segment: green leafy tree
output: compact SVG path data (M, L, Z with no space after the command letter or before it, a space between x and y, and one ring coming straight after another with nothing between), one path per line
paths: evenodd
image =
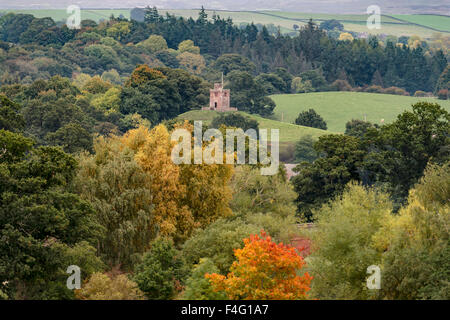
M448 272L450 252L448 244L449 240L449 234L450 212L448 202L450 194L450 162L442 165L431 164L427 168L423 177L410 193L407 205L400 210L398 214L385 221L384 225L375 238L378 248L383 251L382 272L382 286L378 297L386 299L434 299L445 300L449 299L450 280Z
M74 153L86 150L87 151L92 151L93 142L92 139L92 135L85 129L80 125L76 123L68 123L53 133L49 133L45 139L51 143L49 144L61 146L65 152L70 153Z
M147 50L151 53L154 53L166 50L168 49L167 43L165 39L162 36L158 35L151 35L149 38L137 44L138 47L141 47Z
M314 109L309 109L309 110L301 112L298 116L295 121L295 124L310 127L316 128L324 130L327 130L327 125L323 118L319 115L316 113Z
M318 158L318 155L314 148L314 141L311 135L307 135L305 136L304 136L296 143L295 148L294 155L295 153L295 161L298 163L305 161L310 163L314 161L314 160Z
M342 31L344 30L344 26L338 21L334 19L329 20L324 21L320 24L320 28L326 30L337 30Z
M311 274L314 276L312 286L312 296L321 299L368 299L373 297L366 286L367 268L372 265L380 265L381 259L381 251L376 248L372 239L375 234L381 229L384 220L388 218L392 209L392 205L387 194L371 189L367 189L357 184L349 184L342 196L325 205L314 214L318 217L316 229L312 235L313 248L310 261Z
M235 70L230 72L227 77L228 82L226 86L232 91L231 100L231 105L238 108L239 110L251 113L256 113L264 116L271 115L275 106L275 104L271 98L265 96L265 92L263 87L255 81L249 73Z
M450 66L447 66L440 76L437 83L435 92L439 92L441 90L450 90Z
M243 56L236 54L224 54L216 59L214 63L213 68L221 72L226 75L230 72L235 70L247 72L251 74L255 71L255 66L250 60Z
M20 106L10 100L6 97L0 94L0 130L2 129L15 132L23 130L24 125L24 121L23 117L20 113Z
M271 74L262 74L258 75L255 79L255 81L263 87L266 94L269 95L284 92L285 88L285 83L283 79L277 75L273 73L269 73Z
M377 132L374 128L368 132L366 140L373 142L370 150L364 162L364 168L372 174L371 180L387 183L390 191L396 203L402 203L406 199L409 190L421 177L427 164L431 160L438 163L448 159L448 152L450 124L449 125L450 115L447 111L437 104L425 102L420 102L413 105L411 111L406 111L399 115L393 123L383 126Z
M145 294L148 299L155 300L165 300L172 299L176 295L177 291L184 282L188 274L188 270L182 257L179 252L175 249L172 241L164 239L156 239L152 244L150 251L143 256L141 263L136 266L133 279L137 284L140 290Z
M186 288L183 294L183 299L190 300L225 300L229 297L223 292L218 292L214 291L209 280L205 278L205 274L218 273L219 270L214 264L211 259L205 258L200 260L199 264L195 266L190 277L186 281Z
M72 297L73 293L65 287L66 270L69 265L76 264L87 272L82 276L88 276L90 272L99 270L103 265L95 255L95 246L103 231L96 221L91 205L71 191L70 183L75 173L76 165L75 159L58 148L48 147L32 148L32 141L18 134L0 130L0 149L2 153L0 160L0 274L1 290L14 299L59 299Z
M327 84L326 80L320 71L321 70L310 70L312 71L307 71L300 74L301 79L304 81L310 81L314 89L318 91L321 91L326 88Z
M367 132L369 128L375 128L378 126L369 122L361 120L356 119L352 119L352 120L346 123L346 127L345 134L351 136L359 138L363 138Z
M303 162L294 169L299 173L291 179L298 197L296 200L298 211L301 217L309 222L315 220L311 209L317 209L323 204L341 193L344 189L346 184L352 180L360 181L360 176L359 169L362 165L365 153L362 148L361 143L357 138L343 135L327 135L319 137L318 141L314 144L314 149L321 156L312 163Z
M94 273L83 285L81 289L76 291L76 298L82 300L144 300L143 293L138 289L136 284L128 278L126 274L112 275L98 273Z

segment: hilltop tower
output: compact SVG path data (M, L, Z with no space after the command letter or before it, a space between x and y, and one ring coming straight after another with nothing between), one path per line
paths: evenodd
M230 89L223 89L223 77L222 75L222 83L214 83L214 89L210 89L210 102L209 107L202 108L202 110L213 110L222 112L231 111L237 111L237 108L230 107Z

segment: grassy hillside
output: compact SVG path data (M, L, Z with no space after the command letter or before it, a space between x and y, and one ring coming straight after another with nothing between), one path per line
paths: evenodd
M428 15L393 15L393 17L409 22L425 26L439 30L450 32L450 16Z
M420 101L426 101L438 103L450 112L450 101L439 100L432 98L419 98L403 96L368 93L346 92L321 92L319 93L297 94L274 95L270 97L276 102L275 112L276 118L285 122L293 123L300 112L312 108L325 119L328 125L328 130L334 132L344 132L346 122L352 119L363 119L375 123L380 123L381 119L384 119L384 123L392 122L400 113L409 108L413 104Z
M290 143L298 141L302 136L306 135L310 135L314 138L317 138L322 135L328 132L318 129L300 126L284 122L263 118L259 116L242 112L238 112L258 121L259 127L261 129L279 129L280 139L280 143ZM184 120L202 121L206 124L209 124L215 117L219 115L219 112L215 111L205 110L196 110L194 111L190 111L177 117ZM270 131L269 134L270 137Z
M295 144L302 136L311 135L313 139L318 139L319 136L330 133L328 131L312 128L300 126L293 124L268 119L255 115L242 112L238 112L257 121L260 129L268 129L268 138L271 138L270 129L279 129L280 141L279 147L280 149L280 161L287 163L293 163L294 159L294 152ZM202 121L206 124L209 124L215 117L219 115L219 112L207 110L195 110L179 115L178 119L197 121Z

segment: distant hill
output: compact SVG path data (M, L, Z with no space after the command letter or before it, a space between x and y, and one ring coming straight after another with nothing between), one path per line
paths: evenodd
M450 3L446 0L436 0L432 1L422 0L380 0L376 1L370 0L277 0L279 1L267 0L241 1L235 0L210 1L198 0L155 0L151 1L135 0L107 0L100 2L96 0L80 0L75 3L83 8L121 8L144 7L148 5L155 6L161 9L188 9L199 8L203 5L205 8L231 10L249 10L253 11L258 10L272 10L306 12L339 13L348 13L365 14L368 6L375 4L381 7L382 13L399 14L413 14L422 13L449 14L450 10ZM47 0L42 2L30 4L30 0L17 0L13 1L4 1L0 4L0 8L29 9L62 9L74 3L72 0Z
M292 94L275 95L271 96L277 105L274 111L277 119L290 123L294 122L300 112L312 108L327 121L328 130L334 132L344 132L346 123L352 119L361 119L380 124L381 119L384 119L384 123L389 123L396 119L397 115L407 109L410 109L411 105L420 101L427 101L437 103L450 111L450 100L440 100L433 98L421 98L393 95L384 94L349 92L318 92L320 93Z

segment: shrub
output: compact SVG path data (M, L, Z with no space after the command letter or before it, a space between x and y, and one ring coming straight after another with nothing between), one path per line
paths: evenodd
M419 90L414 93L414 97L427 97L428 95L429 94L423 91Z
M78 289L75 294L77 299L86 300L143 300L143 293L138 289L136 284L132 281L124 274L113 276L108 276L107 274L99 273L94 273L79 291Z
M384 90L381 86L373 85L368 87L363 91L370 93L384 93Z
M298 125L316 128L320 129L327 130L327 125L323 118L319 115L316 113L314 109L308 109L310 110L301 112L295 121L296 124Z
M401 95L409 96L409 93L405 90L404 89L393 86L392 87L386 88L382 90L382 93L388 94Z
M349 81L339 79L335 81L334 81L331 86L332 89L338 91L352 91L352 87L351 86L348 82Z

